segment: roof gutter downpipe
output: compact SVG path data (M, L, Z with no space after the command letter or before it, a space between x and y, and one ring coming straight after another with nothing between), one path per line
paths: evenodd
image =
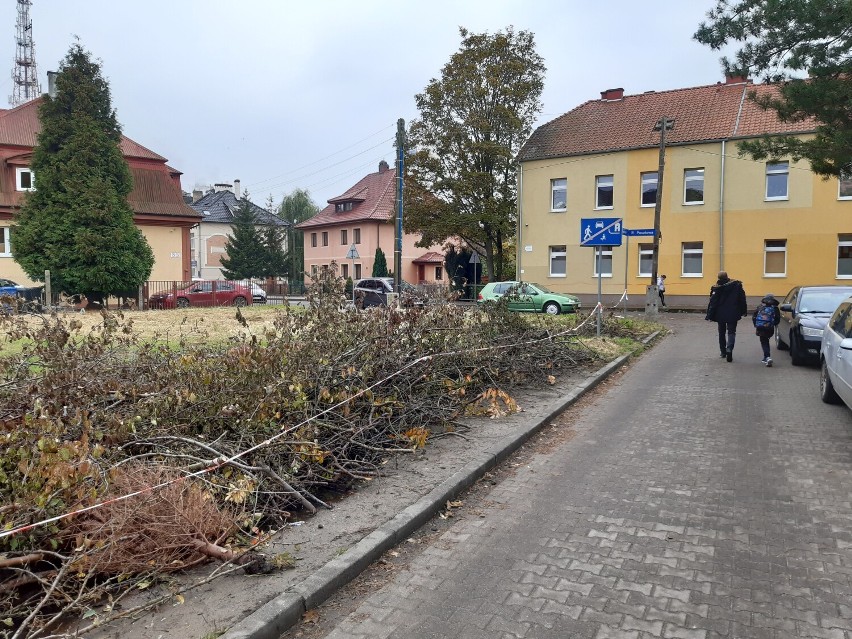
M722 140L721 145L720 176L720 189L719 212L719 271L724 271L724 208L725 180L726 140Z
M725 174L726 144L727 140L723 139L721 143L720 178L719 229L719 270L724 272L724 205L725 183ZM737 136L744 103L747 95L748 85L747 81L743 86L737 117L732 134L732 138Z

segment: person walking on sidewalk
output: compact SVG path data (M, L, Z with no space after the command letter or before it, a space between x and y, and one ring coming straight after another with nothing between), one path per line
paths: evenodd
M762 363L767 367L771 367L773 361L771 357L770 346L770 338L774 336L775 328L779 323L781 318L779 308L779 303L772 293L767 293L761 300L753 315L752 320L756 330L756 334L759 338L763 353Z
M657 285L661 306L666 309L665 296L665 283L666 275L660 275L657 279Z
M732 362L732 354L735 344L737 324L740 318L746 317L748 313L746 295L741 281L730 279L726 271L719 271L716 285L712 286L705 320L717 322L720 356Z

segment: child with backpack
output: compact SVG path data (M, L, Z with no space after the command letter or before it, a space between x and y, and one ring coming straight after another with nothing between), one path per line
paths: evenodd
M775 328L780 322L779 302L771 293L767 293L761 300L753 315L752 320L756 330L756 334L759 338L763 353L762 363L767 367L771 367L773 361L770 355L770 345L769 340L774 336Z

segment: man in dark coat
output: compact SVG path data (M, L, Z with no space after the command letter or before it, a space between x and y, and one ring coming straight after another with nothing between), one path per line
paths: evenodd
M717 322L720 351L720 356L726 358L727 362L732 362L732 352L735 344L737 324L740 318L746 317L748 313L746 297L741 281L730 279L725 271L720 271L716 285L712 286L705 320Z

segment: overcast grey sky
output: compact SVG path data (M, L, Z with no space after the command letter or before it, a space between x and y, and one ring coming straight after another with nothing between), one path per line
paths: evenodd
M460 47L459 25L473 32L494 32L509 26L534 32L537 48L547 67L540 125L611 88L623 87L628 94L710 84L723 79L718 54L692 40L692 35L715 0L433 0L426 2L243 0L33 0L31 12L41 90L47 91L46 71L56 69L76 37L102 64L124 134L167 158L181 172L184 191L238 178L259 205L272 193L276 202L295 188L307 188L318 205L341 193L385 159L393 163L393 139L398 117L409 121L417 116L414 98ZM9 96L15 48L16 0L1 0L0 15L0 96Z

